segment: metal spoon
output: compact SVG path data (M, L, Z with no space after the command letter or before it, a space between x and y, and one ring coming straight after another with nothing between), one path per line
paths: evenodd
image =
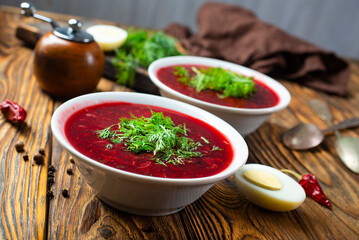
M283 141L284 145L291 149L300 150L304 150L316 147L324 140L324 135L335 130L345 129L347 128L359 126L359 118L351 118L343 121L324 130L320 130L316 125L309 123L302 123L287 131L283 136Z
M359 174L359 139L352 137L342 137L338 130L334 130L335 136L336 134L337 139L335 143L335 148L339 157L346 166L352 171ZM315 112L319 115L319 117L325 121L330 125L333 125L332 119L333 117L331 113L327 104L323 101L317 99L313 99L310 103Z

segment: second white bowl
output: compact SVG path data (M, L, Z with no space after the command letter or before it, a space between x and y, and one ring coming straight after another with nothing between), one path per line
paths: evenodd
M159 89L161 95L170 98L182 101L194 105L210 112L216 115L231 124L243 137L254 131L273 113L281 110L287 107L291 99L290 94L285 87L275 80L257 71L232 63L220 60L208 58L191 56L176 56L174 57L167 57L155 61L149 66L148 71L150 79ZM247 76L252 76L258 81L263 83L275 92L279 96L279 101L276 105L272 107L251 109L230 107L211 103L196 99L181 93L169 87L160 81L157 76L158 70L164 67L173 66L175 65L202 65L212 67L219 67Z

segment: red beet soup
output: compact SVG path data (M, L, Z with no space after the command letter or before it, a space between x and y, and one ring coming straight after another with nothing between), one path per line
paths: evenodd
M254 83L257 90L251 97L247 98L228 97L222 98L219 97L218 92L211 90L205 90L197 92L195 88L189 86L177 80L178 77L175 74L175 67L180 66L186 68L190 75L195 75L191 68L196 67L197 69L202 68L209 68L209 66L197 65L175 65L161 68L157 71L157 76L160 81L172 89L177 91L185 95L192 97L196 99L215 104L232 107L241 108L246 108L250 109L272 107L278 104L279 98L277 94L271 89L263 83L255 79L254 78Z
M208 124L192 117L175 111L154 106L121 102L116 102L112 103L107 103L91 106L74 113L65 124L65 135L72 146L81 153L92 159L108 166L130 172L150 176L169 178L196 178L205 177L217 174L227 168L231 162L233 157L233 150L225 136ZM154 112L162 112L165 117L169 115L175 125L185 124L187 131L187 137L202 143L198 150L202 153L202 157L195 157L187 159L183 159L183 164L170 164L162 165L154 162L152 153L134 153L126 151L124 143L113 144L111 148L105 147L111 142L107 139L102 139L98 137L96 131L104 129L111 125L118 123L120 118L132 118L131 114L136 117L143 117L147 118L151 117L151 110ZM217 146L220 150L213 150L213 146ZM205 143L202 138L207 140Z

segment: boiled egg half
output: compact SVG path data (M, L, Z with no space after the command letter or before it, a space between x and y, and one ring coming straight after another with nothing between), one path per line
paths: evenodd
M293 210L299 207L304 202L306 195L302 187L293 179L287 175L276 169L271 167L259 164L245 164L235 175L235 182L240 192L250 201L254 204L266 209L273 211L281 212Z
M95 25L88 28L85 30L93 36L95 40L100 46L103 50L104 51L112 51L121 46L122 46L126 39L128 35L127 31L121 28L111 25L103 25L99 24L101 25Z

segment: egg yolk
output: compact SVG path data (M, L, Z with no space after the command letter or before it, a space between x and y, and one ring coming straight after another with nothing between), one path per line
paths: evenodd
M279 190L282 188L282 184L280 180L276 177L274 175L262 170L261 170L252 169L248 170L243 173L243 177L250 182L260 187L270 190Z

